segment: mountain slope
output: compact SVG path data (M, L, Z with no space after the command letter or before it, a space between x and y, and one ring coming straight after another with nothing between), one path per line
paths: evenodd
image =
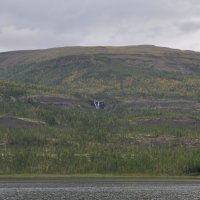
M199 67L199 57L200 53L188 51L184 51L161 47L151 46L145 45L143 46L137 46L115 47L68 47L49 49L44 50L24 51L9 52L0 54L0 67L1 69L5 68L9 69L14 67L25 66L29 68L33 65L46 65L51 64L48 62L52 62L51 65L56 63L58 64L64 65L64 63L67 68L71 63L80 64L86 64L97 65L98 61L103 57L107 58L111 62L125 62L126 65L130 65L133 67L138 65L142 65L146 67L154 67L161 70L169 70L178 71L183 70L182 72L189 70L193 67ZM108 64L106 59L101 61L106 63L104 64Z
M186 51L153 46L144 45L142 46L111 47L67 47L43 50L9 52L0 54L0 79L13 80L34 84L38 84L43 85L62 88L66 93L84 95L89 96L115 97L129 98L141 96L150 97L167 96L179 96L177 89L183 93L187 93L186 88L190 92L191 87L197 83L197 86L200 72L200 53L196 52ZM196 93L197 88L192 88Z

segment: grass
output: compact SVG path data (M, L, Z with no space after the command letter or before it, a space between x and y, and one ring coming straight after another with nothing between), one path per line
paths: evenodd
M79 179L122 179L141 180L175 180L199 180L200 178L199 176L156 176L140 174L130 174L122 175L102 174L72 174L68 175L64 174L65 175L59 174L12 174L10 175L0 175L0 180L60 180Z
M2 83L2 85L6 84L5 90L2 90L2 101L0 105L0 116L10 116L18 118L32 119L46 122L46 125L31 127L12 127L0 126L0 142L6 144L0 148L0 174L32 174L38 176L41 174L79 174L104 174L113 176L123 176L123 174L142 174L142 176L174 176L199 175L200 157L200 152L198 148L199 134L198 127L185 125L180 126L176 126L137 124L138 121L149 119L188 119L199 120L199 111L189 110L165 110L159 109L139 108L129 109L129 107L117 108L107 111L96 110L91 107L79 108L63 109L63 107L25 102L20 100L24 94L28 94L37 93L37 90L42 93L42 90L37 88L37 86L32 87L13 83ZM9 94L13 94L12 99ZM183 141L184 143L178 142L176 141ZM163 143L166 139L167 143Z

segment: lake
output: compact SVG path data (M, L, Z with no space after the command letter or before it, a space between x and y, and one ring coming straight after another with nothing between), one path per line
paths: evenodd
M122 179L95 179L78 179L56 180L25 180L21 181L17 180L16 181L10 180L0 180L0 200L68 200L132 200L136 199L137 200L142 199L147 200L175 200L200 200L200 181L196 180L144 180Z

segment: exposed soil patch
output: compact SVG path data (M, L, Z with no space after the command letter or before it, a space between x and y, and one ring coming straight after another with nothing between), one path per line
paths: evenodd
M38 103L46 105L53 105L62 106L68 108L72 108L82 106L88 105L86 104L85 104L78 99L74 97L55 96L39 95L33 95L31 96L23 97L22 100L31 103Z
M46 123L39 121L34 121L23 119L11 117L1 117L0 120L0 126L15 127L28 127L26 126L31 127L40 125L44 125Z
M199 102L183 100L168 100L162 99L164 100L140 100L126 101L122 102L115 106L120 107L121 107L133 109L140 109L144 108L155 109L174 110L200 110L200 104Z
M83 107L87 108L92 107L95 109L95 107L93 103L93 100L87 101L82 101L81 99L74 97L57 96L39 95L32 95L28 96L25 96L21 98L21 101L29 103L39 103L45 105L52 105L61 106L65 108L72 108ZM114 104L109 103L109 105L106 101L103 110L109 110L113 109L114 105Z
M112 110L117 108L128 109L158 109L172 111L188 111L186 110L200 111L200 104L199 102L183 100L169 100L165 99L161 100L146 100L142 99L144 100L132 100L128 101L104 102L105 103L103 111L104 110ZM52 105L61 106L65 108L87 107L93 107L95 108L93 104L91 102L95 101L91 99L90 101L84 101L78 98L71 96L67 97L65 96L61 96L39 95L31 95L29 96L25 96L21 98L21 101L31 103L39 103L45 105Z
M178 147L193 148L200 148L200 139L182 138L178 138L171 136L160 136L156 137L148 135L144 136L138 136L135 138L125 138L124 141L126 144L127 145L143 145L146 147L153 147L158 148L167 147L174 148Z
M184 126L188 125L195 126L200 126L200 121L189 119L176 119L172 120L166 119L145 119L147 120L143 120L136 122L136 124L145 125L157 125L174 126Z

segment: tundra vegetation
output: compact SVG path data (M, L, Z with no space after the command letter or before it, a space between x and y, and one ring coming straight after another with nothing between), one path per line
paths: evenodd
M66 48L37 51L29 51L1 53L0 60L0 174L104 174L127 175L133 174L152 175L200 175L200 133L200 53L147 46L132 47L110 48L106 47L82 48ZM90 102L95 99L105 101L105 109L95 109Z

